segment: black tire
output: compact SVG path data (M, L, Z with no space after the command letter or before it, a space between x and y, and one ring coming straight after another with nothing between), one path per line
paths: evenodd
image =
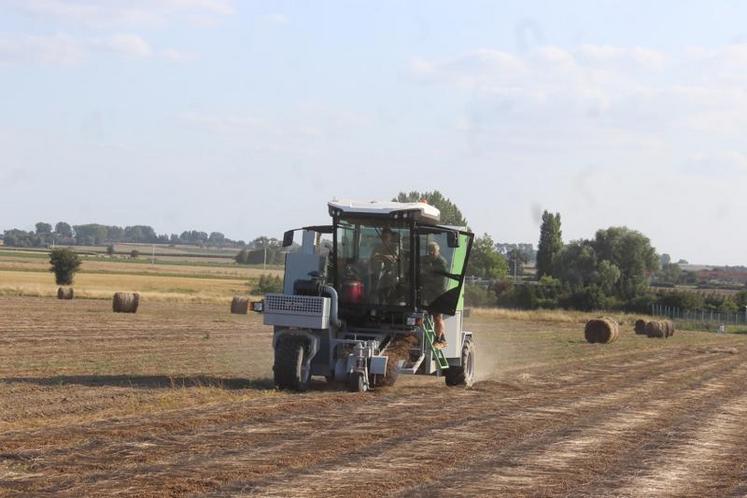
M303 336L283 335L277 340L275 351L275 360L273 368L275 386L280 389L289 389L301 392L306 391L309 387L311 379L310 370L304 372L303 365L308 353L308 342Z
M447 386L459 386L470 387L474 384L475 361L475 350L474 345L471 339L464 340L462 351L462 366L451 366L444 371L445 381Z
M354 372L348 375L348 387L350 391L355 392L366 392L367 388L364 374L359 372Z

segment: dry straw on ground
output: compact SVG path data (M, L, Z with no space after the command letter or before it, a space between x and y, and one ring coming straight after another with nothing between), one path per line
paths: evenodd
M410 357L410 350L418 346L418 340L416 335L406 335L400 336L394 338L384 352L388 357L386 372L382 384L390 386L394 384L398 377L398 369L400 361L407 361Z
M249 307L249 299L245 297L235 296L232 300L230 309L232 314L247 314Z
M586 324L584 333L586 341L590 343L601 343L605 344L613 342L619 337L619 327L617 322L610 318L590 319Z
M140 297L139 293L134 293L116 292L113 297L113 311L123 313L136 313L139 305Z
M315 378L313 392L301 395L272 390L272 330L254 313L237 321L225 315L231 298L214 305L148 301L136 316L111 313L110 302L78 299L73 300L0 297L0 364L1 495L162 496L190 494L288 496L307 489L310 496L366 495L555 496L745 496L743 461L747 461L747 431L743 431L747 408L747 335L687 332L674 341L642 341L626 332L614 346L578 347L580 324L480 318L469 323L481 351L500 358L493 365L479 364L485 374L474 390L447 390L439 378L402 376L395 387L379 393L353 394ZM713 346L710 355L694 350ZM363 442L374 451L361 451Z

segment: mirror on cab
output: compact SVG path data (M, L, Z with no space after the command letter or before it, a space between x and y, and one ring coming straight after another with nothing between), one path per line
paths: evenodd
M292 245L294 241L294 230L289 230L284 233L282 247L288 247Z
M454 231L450 231L448 232L447 233L447 243L448 247L452 248L456 248L459 247L459 233Z

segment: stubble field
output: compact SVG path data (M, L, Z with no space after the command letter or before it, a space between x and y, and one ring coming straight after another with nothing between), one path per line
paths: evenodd
M747 493L747 433L744 421L747 411L745 337L682 331L667 341L634 336L626 324L622 340L608 346L584 344L578 316L565 322L476 314L467 323L477 337L480 382L471 390L448 388L438 378L406 377L391 389L356 395L319 380L308 394L275 392L271 386L271 332L258 315L230 315L225 305L157 302L145 301L136 315L112 314L108 301L0 297L0 494L32 496L175 495L351 496L407 495L616 496L740 496Z

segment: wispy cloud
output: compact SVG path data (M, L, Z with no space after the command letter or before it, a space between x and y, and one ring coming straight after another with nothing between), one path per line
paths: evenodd
M281 13L272 13L264 16L263 19L268 22L273 24L282 25L288 24L289 20L287 16Z
M0 64L27 63L64 65L77 64L83 60L86 50L77 39L69 35L59 34L61 35L41 36L22 35L8 36L0 36Z
M160 58L175 61L189 59L190 55L174 49L155 49L142 37L136 34L128 34L124 33L101 37L76 37L66 34L61 34L41 36L30 36L26 35L0 36L0 64L74 65L83 63L94 54L103 53L137 59Z
M235 13L234 2L230 0L110 0L104 2L87 0L11 0L10 5L30 15L44 19L95 28L158 26L184 20L200 24Z
M154 52L149 43L140 36L131 34L117 34L109 37L101 42L101 46L117 53L132 57L141 57L145 58L153 56Z
M742 134L747 124L747 45L738 44L712 50L692 49L673 54L649 49L585 45L572 50L555 47L540 47L520 55L492 49L482 49L443 59L414 58L409 67L415 80L428 84L446 86L459 90L475 109L455 118L455 126L461 130L473 132L507 124L513 130L531 128L533 133L552 126L559 133L575 132L579 136L596 136L607 131L609 139L627 134L645 140L653 136L666 137L676 134L682 138L691 133L707 134L718 140ZM693 138L683 141L692 146Z

